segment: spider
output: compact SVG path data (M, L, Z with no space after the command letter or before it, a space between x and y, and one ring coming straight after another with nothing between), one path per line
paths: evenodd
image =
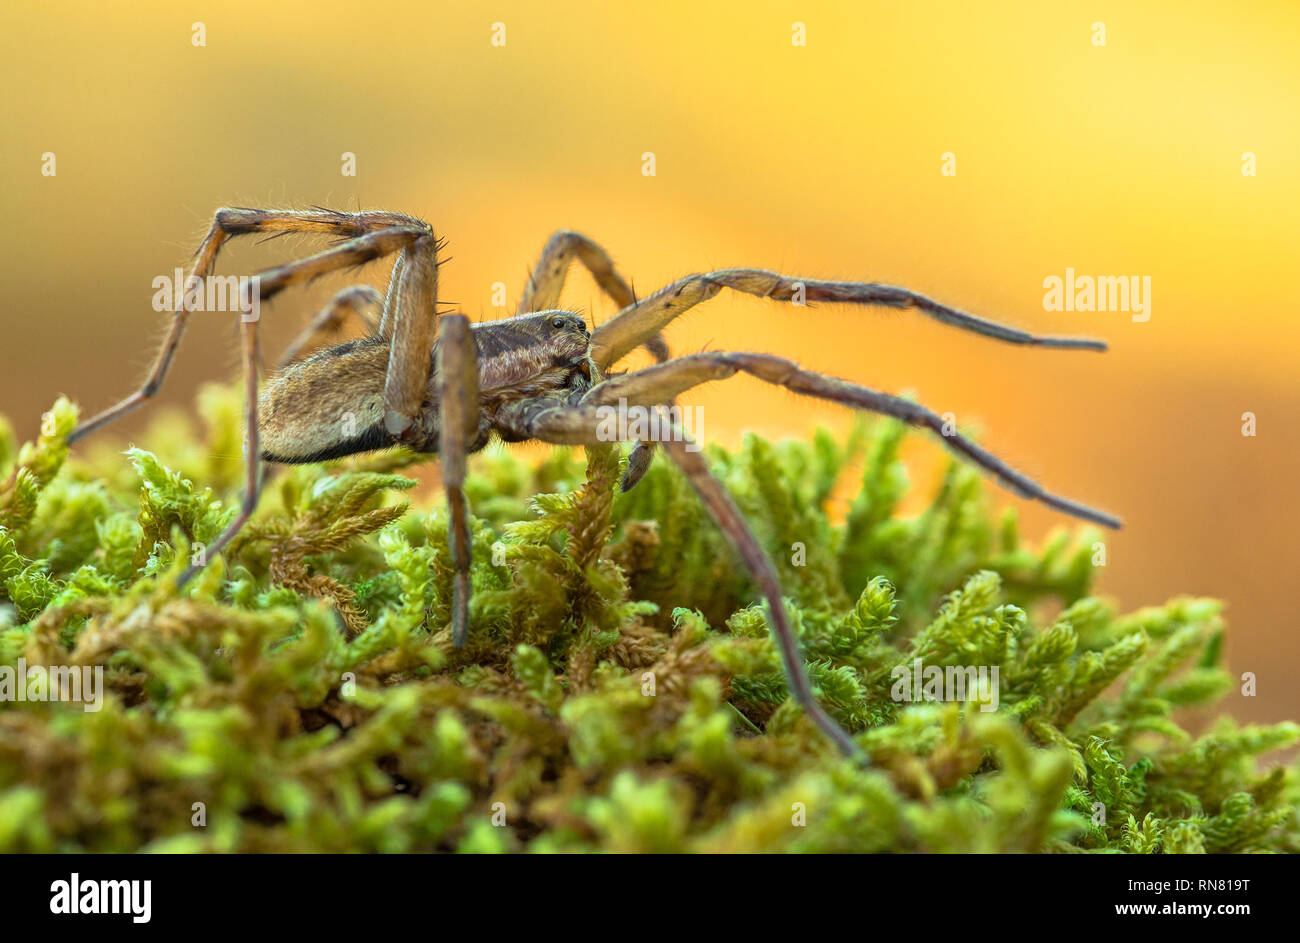
M952 450L996 476L1007 489L1068 514L1110 527L1121 526L1116 517L1050 493L970 440L946 431L939 415L908 400L803 369L788 359L766 353L705 352L670 358L660 333L671 321L725 289L786 302L820 301L914 309L956 327L1015 344L1104 351L1104 342L1082 338L1038 336L959 311L902 288L879 284L791 278L765 270L736 268L686 276L638 301L602 246L575 232L559 231L546 243L514 317L474 324L463 315L436 311L440 241L425 221L398 213L220 208L197 253L191 275L207 279L226 240L244 234L320 233L340 240L333 248L262 272L254 282L262 302L298 282L396 254L386 295L357 286L338 293L295 343L260 397L258 320L240 318L246 419L246 481L239 513L208 549L208 558L223 550L258 505L262 462L307 463L401 445L440 457L449 517L449 548L454 570L451 629L455 646L464 646L468 629L470 529L464 485L467 455L484 447L491 438L608 448L600 431L602 407L634 405L659 411L659 438L634 444L621 485L624 491L638 483L658 446L676 463L741 559L769 606L770 620L793 696L819 728L844 752L862 759L861 749L816 700L784 607L776 571L734 502L666 406L692 387L744 373L802 394L885 415L938 432ZM112 422L156 394L168 370L191 312L178 305L167 336L142 388L72 431L70 443ZM580 315L555 309L572 260L578 259L621 310L591 332ZM296 359L321 330L337 325L352 312L369 323L369 336ZM648 347L657 363L644 369L614 374L610 369L638 346ZM179 579L183 586L202 566L190 566Z

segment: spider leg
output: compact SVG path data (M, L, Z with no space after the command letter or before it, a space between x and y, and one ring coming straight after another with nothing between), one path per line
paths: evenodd
M517 313L552 309L558 306L569 268L575 258L585 266L599 287L624 311L638 303L631 287L616 269L611 256L602 246L580 233L562 229L553 234L544 247L525 288ZM631 451L620 489L626 493L639 482L650 466L656 447L656 443L638 441ZM664 338L657 333L642 342L658 364L669 360L670 351Z
M470 591L470 558L471 538L468 503L463 488L466 470L466 455L479 430L479 396L477 359L469 321L464 315L450 314L439 319L436 374L440 411L439 452L448 507L448 538L454 573L452 619L453 644L458 648L465 646L468 629L468 603Z
M257 232L272 233L304 232L333 234L342 237L355 237L386 229L429 228L422 221L402 214L378 212L349 213L325 210L297 211L262 210L239 208L224 208L217 211L210 228L197 251L190 278L205 279L212 274L219 251L225 242L235 236ZM145 381L139 390L78 426L69 436L68 441L72 443L125 415L156 394L166 376L182 337L190 312L183 307L173 312L171 326Z
M238 514L214 541L204 549L204 563L192 564L182 572L177 584L178 588L183 586L206 565L207 561L219 554L240 530L256 508L260 496L262 463L260 457L258 414L258 366L260 359L258 324L256 319L241 319L240 327L245 389L245 488Z
M408 245L403 251L385 309L384 326L391 328L391 348L384 388L384 427L397 443L415 444L422 434L419 421L427 395L437 323L438 253L441 244L430 230Z
M255 279L260 300L264 301L290 285L346 266L359 264L392 252L404 245L433 238L427 228L404 227L400 229L384 229L349 240L333 249L259 273ZM206 551L209 558L220 552L236 534L255 509L260 491L260 434L258 414L258 366L260 353L256 318L241 318L241 335L245 371L246 415L245 461L247 470L245 490L239 514ZM183 586L203 565L192 565L181 574L178 586Z
M571 262L576 258L586 267L599 287L622 309L634 303L635 297L629 284L616 270L611 256L599 244L576 232L563 230L555 232L546 243L525 287L518 309L520 314L557 308Z
M788 617L777 572L730 495L722 484L711 472L699 451L688 448L689 441L679 429L676 434L663 443L665 451L678 466L726 537L740 555L768 603L773 633L780 649L791 693L819 729L845 754L865 762L865 755L852 738L818 703L802 660L800 647Z
M326 339L337 334L350 314L354 315L363 321L372 335L378 334L379 324L371 313L383 304L383 297L370 285L355 285L344 289L334 296L308 326L299 333L286 349L278 364L283 367L297 360Z
M843 752L865 762L865 755L849 734L819 705L801 658L799 643L788 618L777 572L722 483L711 473L701 455L665 408L660 415L659 429L669 431L662 443L670 458L678 465L723 533L737 551L768 603L773 633L779 648L792 695L822 732ZM565 406L522 402L497 415L498 423L504 419L514 433L552 443L589 446L609 444L601 439L602 417L594 405Z
M759 269L729 269L688 276L664 287L596 328L592 336L592 357L603 370L658 333L675 318L696 305L715 296L723 287L779 301L822 301L905 308L914 308L942 322L1011 343L1046 347L1106 350L1105 342L1083 338L1039 336L956 310L905 289L874 283L841 282L794 278Z
M950 449L988 471L1012 492L1076 517L1116 529L1122 525L1114 516L1052 493L977 444L957 434L943 434L944 422L940 416L919 404L892 395L802 369L792 361L774 355L751 353L707 352L679 357L666 363L608 379L588 390L579 405L593 407L620 403L651 405L664 403L688 389L710 381L726 379L741 371L795 392L890 416L915 426L926 427L940 434Z
M406 266L408 252L404 250L398 255L391 273L387 293L385 297L378 334L380 337L387 338L391 337L402 286L402 276Z

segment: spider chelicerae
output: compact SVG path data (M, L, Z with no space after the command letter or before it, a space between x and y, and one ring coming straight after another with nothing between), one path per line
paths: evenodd
M880 284L793 278L764 270L739 268L689 275L639 300L602 247L576 232L559 231L546 243L514 317L473 324L462 314L440 314L436 308L440 242L427 222L399 213L229 208L219 210L197 253L190 279L207 279L226 240L245 234L321 233L343 241L323 252L264 271L253 279L259 303L298 282L395 254L396 259L385 295L365 286L342 290L291 345L279 371L260 395L258 318L241 317L246 419L246 485L239 513L206 551L209 559L229 543L258 505L262 462L306 463L400 445L440 457L449 516L449 548L454 571L451 629L455 645L462 646L468 633L470 513L463 488L467 455L485 446L491 437L593 447L609 444L602 407L658 409L658 439L635 442L621 486L629 490L644 474L658 446L678 465L753 577L766 601L793 696L822 731L846 753L862 756L853 739L820 707L804 668L774 567L730 497L667 406L690 388L743 373L806 395L886 415L939 432L949 448L995 475L1009 490L1077 517L1115 528L1120 522L1112 516L1051 493L971 441L946 430L941 416L908 400L803 369L788 359L765 353L709 351L671 358L660 333L671 321L726 288L783 302L833 302L911 308L951 325L1014 344L1105 351L1100 340L1038 336L953 309L905 289ZM142 389L73 430L74 442L127 413L158 392L192 312L182 305L173 312L171 328ZM576 258L621 310L591 332L576 313L556 309L568 270ZM351 314L366 320L369 336L297 359L319 335ZM658 361L645 369L611 375L610 368L641 345ZM190 566L179 579L182 585L202 567Z

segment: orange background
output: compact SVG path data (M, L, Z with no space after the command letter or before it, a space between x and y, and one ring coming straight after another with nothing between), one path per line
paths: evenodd
M1299 714L1295 536L1300 530L1295 257L1300 241L1300 7L1293 3L798 3L494 3L487 7L419 3L35 4L3 11L0 264L5 272L0 407L26 436L59 392L76 397L90 413L136 387L166 320L151 309L151 280L188 259L218 205L376 207L419 214L450 240L442 297L474 317L494 317L492 283L510 285L509 309L543 241L556 227L578 228L606 244L642 295L682 274L745 264L805 276L886 281L1035 331L1097 335L1112 342L1108 355L1021 349L955 331L911 313L831 307L804 309L723 295L670 329L674 349L766 349L883 390L914 390L922 402L983 429L982 442L1053 489L1122 514L1127 529L1110 538L1100 589L1128 609L1181 593L1218 595L1229 602L1231 666L1258 675L1258 697L1229 696L1225 706L1246 720L1278 720ZM818 421L845 428L846 414L742 378L697 393L709 437L733 443L742 428L801 435ZM1152 277L1152 317L1042 310L1044 277L1077 273ZM197 316L161 399L187 405L200 382L232 377L237 346L229 322ZM277 300L264 322L273 351L345 280L341 277ZM244 272L306 251L306 240L229 250L223 272ZM584 274L572 277L566 302L603 319L612 311ZM909 449L920 485L932 483L943 450L920 440ZM1026 533L1041 536L1064 519L1020 501ZM43 152L57 154L57 177L40 176ZM792 22L807 24L807 47L791 45ZM340 175L344 151L357 154L357 177ZM1258 416L1258 436L1241 436L1244 411ZM193 21L205 22L207 47L190 44ZM493 22L506 24L506 47L489 44ZM942 153L956 154L957 176L940 175ZM1257 154L1258 176L1241 175L1245 151ZM138 433L148 418L137 413L116 434ZM644 151L656 154L657 176L641 175ZM1093 46L1093 23L1105 23L1106 46Z

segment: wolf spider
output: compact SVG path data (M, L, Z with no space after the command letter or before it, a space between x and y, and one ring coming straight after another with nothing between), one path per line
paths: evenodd
M687 276L638 301L603 248L580 234L561 230L547 241L514 317L472 325L464 315L436 312L440 242L427 222L395 213L221 208L197 253L192 275L205 280L226 240L244 234L322 233L342 240L329 250L264 271L255 283L262 301L292 285L396 253L386 296L366 287L341 291L292 346L289 358L258 398L258 320L241 318L246 420L246 484L239 513L208 550L218 554L246 522L259 500L261 462L306 463L400 445L439 456L449 512L449 543L454 572L451 630L455 646L464 645L468 628L470 533L465 491L466 455L483 447L494 434L507 441L537 440L561 445L601 446L599 407L619 404L659 410L661 440L635 443L621 487L627 491L644 474L657 443L676 463L747 567L766 601L793 697L843 752L862 757L853 739L819 706L800 658L775 569L727 492L664 406L694 386L744 373L793 391L944 432L940 416L908 400L802 369L790 360L764 353L702 352L670 359L660 333L671 321L726 288L784 302L821 301L912 308L945 323L1010 343L1056 348L1106 350L1102 341L1035 335L964 313L901 288L878 284L797 279L758 269L728 269ZM1083 519L1118 528L1117 518L1051 493L968 439L949 433L942 438L957 453L995 475L1011 491ZM572 260L580 261L621 310L590 333L579 315L555 309ZM132 410L158 391L180 341L190 311L180 306L145 384L138 391L80 426L69 437L73 442ZM292 361L320 333L351 313L360 314L370 325L369 336ZM611 376L610 368L640 345L651 349L656 365ZM181 575L182 585L200 568L192 566Z

